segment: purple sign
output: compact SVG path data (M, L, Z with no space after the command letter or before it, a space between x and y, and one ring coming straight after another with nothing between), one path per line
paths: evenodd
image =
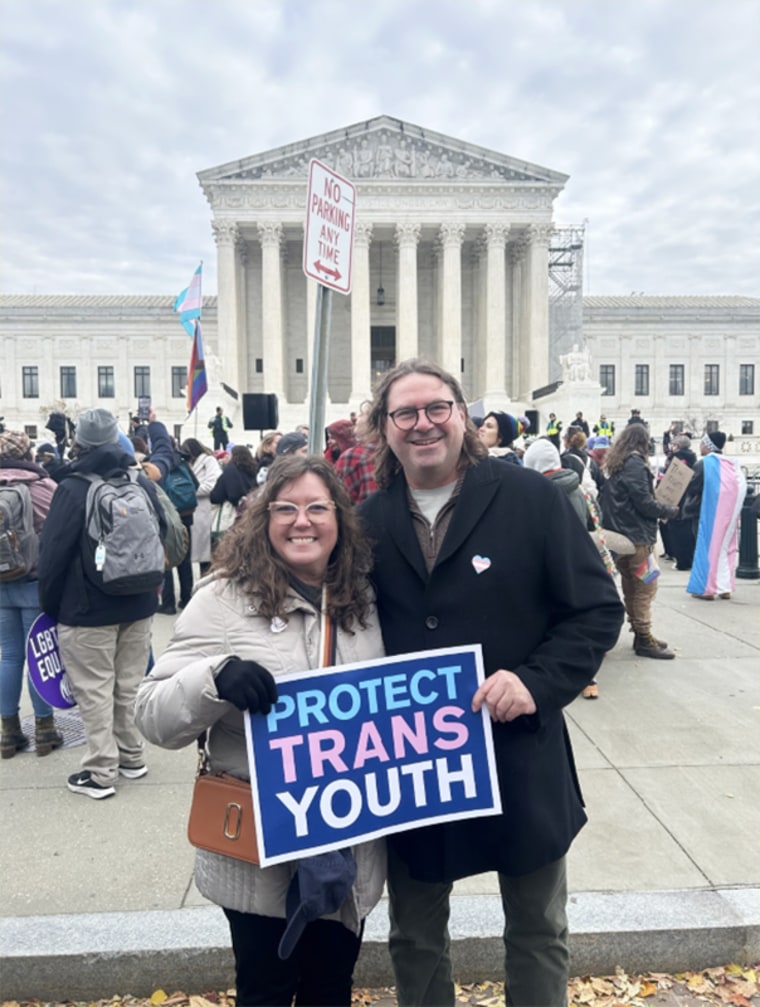
M27 640L27 656L30 678L35 689L43 699L55 708L66 709L76 705L68 677L63 666L58 646L57 629L57 621L43 612L32 624Z

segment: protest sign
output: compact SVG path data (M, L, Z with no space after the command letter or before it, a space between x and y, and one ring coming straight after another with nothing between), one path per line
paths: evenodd
M659 482L655 490L655 497L659 503L674 506L678 506L694 474L692 469L679 459L674 459Z
M376 661L278 676L278 700L268 716L248 714L245 720L260 863L265 866L339 848L395 832L443 821L497 814L501 811L490 718L485 707L476 715L471 710L471 698L484 677L480 645L403 655Z
M42 698L52 706L59 709L67 709L76 705L72 692L69 680L62 663L58 646L57 631L57 621L43 612L35 619L28 634L26 652L30 679L35 689Z

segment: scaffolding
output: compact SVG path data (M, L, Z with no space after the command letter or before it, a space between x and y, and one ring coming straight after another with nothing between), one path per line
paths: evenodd
M549 382L561 380L562 372L560 356L571 351L575 343L583 349L583 254L585 234L585 224L577 227L557 228L552 230L549 248Z

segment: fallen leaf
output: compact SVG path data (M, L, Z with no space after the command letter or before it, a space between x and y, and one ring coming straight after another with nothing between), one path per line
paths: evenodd
M158 989L153 992L150 998L150 1004L156 1005L164 1003L168 998L167 993L162 989Z

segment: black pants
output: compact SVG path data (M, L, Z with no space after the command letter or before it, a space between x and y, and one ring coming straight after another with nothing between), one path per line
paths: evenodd
M361 938L336 921L317 920L307 925L291 957L283 962L278 956L277 949L285 927L285 920L224 909L230 927L236 966L237 1007L290 1006L295 994L297 1007L350 1007L353 971L361 945Z
M183 607L188 603L192 594L193 578L190 537L191 533L192 516L189 517L189 523L182 515L182 523L186 527L188 535L188 549L186 555L176 568L179 580L180 590L180 601ZM172 567L165 572L161 595L161 605L175 606L175 588Z

